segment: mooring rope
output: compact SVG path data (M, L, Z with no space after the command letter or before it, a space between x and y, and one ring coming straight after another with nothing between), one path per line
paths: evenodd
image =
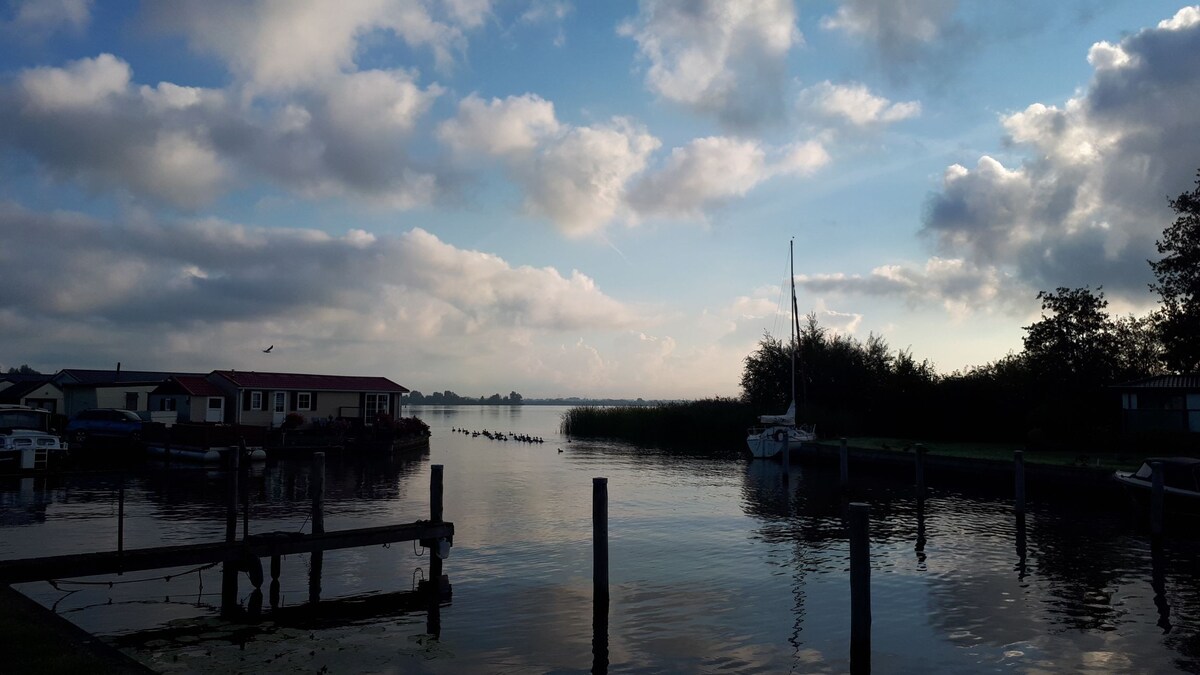
M49 579L45 581L57 590L65 592L58 584L68 584L82 586L105 586L111 588L118 585L122 585L155 581L163 581L170 582L173 578L201 572L219 565L220 561L193 568L181 573L137 579L129 579L114 581L79 581L67 579Z

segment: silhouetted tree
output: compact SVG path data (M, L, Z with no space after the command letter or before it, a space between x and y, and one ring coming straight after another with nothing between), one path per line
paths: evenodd
M1111 382L1114 369L1113 351L1116 345L1109 316L1105 310L1108 304L1100 287L1094 293L1088 288L1071 289L1060 287L1055 292L1041 291L1037 296L1042 302L1043 318L1024 329L1028 332L1024 338L1025 356L1036 377L1048 385L1071 388L1088 387Z
M41 373L26 364L22 364L19 368L13 367L8 368L7 374L24 375L41 375Z
M1160 308L1154 317L1163 347L1164 362L1168 369L1178 372L1191 372L1200 370L1200 306L1200 172L1198 172L1197 187L1168 202L1177 215L1175 222L1166 229L1161 240L1156 241L1157 251L1165 257L1157 261L1148 261L1158 281L1150 287L1160 295Z

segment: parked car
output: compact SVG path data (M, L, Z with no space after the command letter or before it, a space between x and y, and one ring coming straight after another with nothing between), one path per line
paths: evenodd
M139 443L142 439L146 422L133 411L110 408L97 408L82 411L69 421L64 432L71 443L81 446L88 441L101 439Z

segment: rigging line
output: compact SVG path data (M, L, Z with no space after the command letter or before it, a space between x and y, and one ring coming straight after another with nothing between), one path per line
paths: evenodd
M58 590L60 590L57 584L68 584L82 586L105 586L111 588L115 586L154 581L163 581L170 582L173 578L190 574L194 572L199 572L217 566L221 562L214 562L182 572L174 574L137 579L129 579L117 581L78 581L67 579L51 579L45 580Z

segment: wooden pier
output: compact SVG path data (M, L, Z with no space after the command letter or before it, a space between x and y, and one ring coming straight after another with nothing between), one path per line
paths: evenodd
M417 521L413 523L334 531L317 534L285 533L270 533L254 535L235 542L221 542L10 560L0 561L0 584L11 584L53 579L109 574L222 562L244 565L251 558L260 558L408 541L452 539L454 532L454 524L445 522Z

